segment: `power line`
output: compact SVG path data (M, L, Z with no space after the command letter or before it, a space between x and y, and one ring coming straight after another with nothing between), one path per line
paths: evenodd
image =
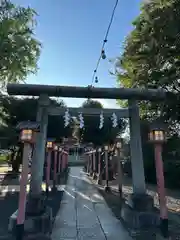
M96 67L94 70L92 78L91 87L94 81L94 79L96 75L100 62L102 58L105 59L106 57L104 49L105 45L107 42L107 40L110 30L114 17L116 9L118 5L119 0L116 0L111 16L109 24L106 32L105 37L103 41L102 47L101 48L101 52L97 62Z

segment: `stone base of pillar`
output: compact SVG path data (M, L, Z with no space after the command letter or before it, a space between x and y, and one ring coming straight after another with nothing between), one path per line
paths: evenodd
M92 176L93 180L97 179L96 173L94 172Z
M127 203L123 203L121 210L121 216L124 221L127 225L130 230L135 234L144 229L150 228L154 229L158 227L159 225L159 216L154 210L153 198L151 196L147 195L137 195L133 194L131 195L130 195Z
M58 191L57 186L53 186L52 188L52 192L55 193Z
M132 208L137 210L138 211L152 211L154 207L154 201L152 197L150 195L146 194L130 194L128 198L128 205Z
M58 184L60 185L61 181L61 173L59 173L57 177Z
M102 180L98 177L97 182L98 185L101 185L102 184Z
M56 181L54 179L53 182L52 192L55 192L53 193L57 192L57 188Z
M33 196L29 195L28 198L28 199L26 207L26 215L29 216L36 216L40 215L44 213L46 209L46 197L44 193L43 193L39 195L31 195Z
M104 188L105 192L111 192L111 188L109 186L105 186Z
M26 235L28 240L31 236L36 236L36 240L37 238L38 240L37 235L40 234L45 237L42 239L48 239L50 236L52 229L52 225L53 221L52 212L51 208L47 207L44 213L40 215L32 216L27 216L24 224L25 237ZM10 217L9 222L8 229L12 236L16 236L17 217L18 209L17 211L13 213Z

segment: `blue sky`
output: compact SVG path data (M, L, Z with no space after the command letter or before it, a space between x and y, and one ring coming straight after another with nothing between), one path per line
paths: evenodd
M92 75L98 58L99 57L102 43L110 18L115 2L115 0L30 0L13 0L13 2L26 6L28 5L36 10L38 14L37 20L36 37L42 42L43 46L41 56L39 62L39 70L37 75L28 76L27 83L65 85L75 85L86 86L91 84ZM98 87L107 87L116 86L116 80L109 74L109 70L113 67L109 62L108 59L113 59L121 54L123 50L123 41L132 28L131 24L134 18L139 14L140 0L119 0L119 4L117 8L112 26L109 35L105 50L106 50L107 60L101 61L98 72L99 83L95 85ZM64 99L68 106L76 107L80 105L84 99ZM115 101L111 100L101 100L105 107L117 107Z

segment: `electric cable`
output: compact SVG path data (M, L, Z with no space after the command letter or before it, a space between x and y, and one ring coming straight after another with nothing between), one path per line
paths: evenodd
M91 86L90 84L91 88L95 79L98 82L97 76L96 75L101 59L105 59L106 57L104 47L105 49L105 44L107 43L108 39L108 37L112 23L114 18L115 12L119 2L119 0L116 0L111 16L109 24L106 32L105 37L103 41L102 47L101 48L101 52L97 62L96 67L94 70L92 77Z
M100 55L97 61L96 66L96 67L93 72L92 78L91 85L88 85L89 88L93 87L94 79L97 84L98 80L97 75L96 77L97 72L101 59L106 59L105 48L105 44L106 44L108 40L108 36L112 25L113 21L117 6L118 6L119 0L116 0L113 9L110 19L110 22L109 22L107 30L102 44ZM81 141L83 140L81 135Z

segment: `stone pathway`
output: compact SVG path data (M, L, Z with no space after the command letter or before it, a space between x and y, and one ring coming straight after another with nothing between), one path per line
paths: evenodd
M116 240L120 239L125 240L130 240L132 239L122 225L119 220L117 220L105 202L105 201L88 179L85 174L80 167L72 167L70 171L69 176L68 182L65 188L63 198L60 209L56 217L51 237L52 240L90 240L88 239L97 240Z

